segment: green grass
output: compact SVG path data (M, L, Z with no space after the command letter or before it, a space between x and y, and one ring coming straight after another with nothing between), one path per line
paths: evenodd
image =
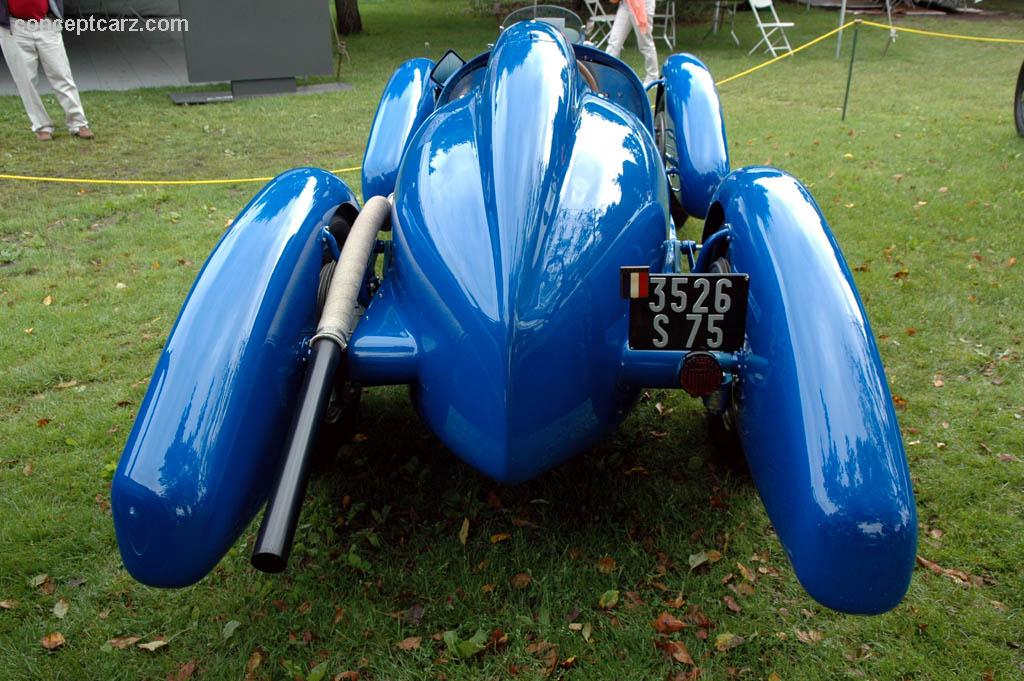
M576 665L553 674L566 679L664 679L689 668L663 658L650 623L663 610L682 616L680 594L714 624L706 642L690 627L674 637L685 642L707 679L947 679L1020 678L1024 670L1024 394L1020 297L1024 284L1024 141L1014 132L1010 103L1023 49L903 36L883 57L884 32L862 29L847 122L838 120L848 61L834 61L832 42L722 88L734 166L772 162L810 185L855 271L895 393L907 401L900 414L921 518L920 555L984 580L968 588L919 568L904 602L888 615L866 618L838 615L815 604L799 587L748 477L723 466L707 446L699 406L679 393L655 391L602 446L532 483L499 490L447 453L414 415L404 390L373 390L364 397L364 436L344 446L339 463L312 483L290 569L278 578L256 573L247 565L253 527L206 580L191 588L166 592L139 586L120 565L107 504L109 478L158 353L190 283L227 222L257 188L253 185L175 188L59 186L0 182L0 601L17 602L0 613L0 679L163 679L194 659L194 678L241 679L255 649L264 654L255 678L289 678L284 665L304 671L322 662L328 677L354 669L365 679L541 678L545 662L526 648L534 640L547 640ZM0 97L0 172L83 177L203 178L265 175L306 163L331 168L358 165L377 99L389 72L407 56L439 56L448 45L469 56L494 39L494 19L471 15L465 1L363 2L367 34L349 39L348 92L188 108L172 107L164 89L83 95L98 139L36 144L16 97ZM701 41L705 26L684 26L679 38L721 78L758 63L722 36ZM456 628L463 639L499 627L508 635L508 646L459 662L431 635ZM996 20L914 19L907 23L928 29L1012 37L1024 37L1024 20L1009 16ZM834 27L836 15L783 5L797 43ZM108 639L128 635L171 639L161 650L111 649ZM640 600L603 612L597 599L608 589L636 592ZM722 581L743 582L737 563L756 570L752 593L737 595ZM714 650L715 637L728 631L746 640L728 653ZM690 571L689 555L716 549L722 560ZM50 654L38 640L59 630L67 644ZM748 48L754 40L749 16L739 15L740 34ZM393 644L412 635L423 638L419 650L401 651ZM52 577L53 594L31 584L42 573ZM513 588L511 578L522 571L532 576L527 588ZM70 604L64 620L51 612L59 598ZM466 547L457 539L464 517L470 521ZM796 632L820 632L821 641L804 643ZM590 643L569 622L590 625ZM724 597L733 595L743 612L727 610ZM605 556L615 560L609 573L597 567ZM640 66L631 40L626 58ZM486 503L493 490L505 509ZM240 623L226 639L225 624Z

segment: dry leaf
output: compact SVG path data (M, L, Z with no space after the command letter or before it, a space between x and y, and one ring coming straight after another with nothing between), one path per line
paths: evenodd
M47 295L42 301L43 306L48 306L52 305L53 301L53 297L51 295Z
M817 630L808 630L806 631L798 629L794 629L794 632L798 640L806 644L815 644L823 640L824 636L822 632Z
M251 655L246 665L246 674L245 681L255 681L255 670L261 665L264 658L264 652L258 646Z
M735 613L739 613L743 610L736 601L730 596L725 596L723 600L729 610Z
M110 639L106 642L114 648L123 650L136 644L142 638L135 636L124 636Z
M716 636L715 643L715 648L720 652L724 652L734 648L744 643L744 639L741 637L731 633L726 632Z
M464 547L466 544L468 539L469 529L470 525L468 517L463 520L458 536L459 541Z
M490 541L493 545L510 539L510 534L506 533L496 533L490 537Z
M610 557L607 556L600 558L597 562L598 569L601 573L608 574L612 572L616 569L616 561Z
M37 420L37 427L41 428L46 426L47 425L51 422L51 419L47 418L41 418Z
M138 643L137 647L148 651L153 652L167 645L168 643L164 637L155 637L154 639L146 643Z
M13 600L2 600L0 603L0 609L8 610L13 609L17 606L17 602Z
M57 389L67 389L78 385L78 381L75 379L71 379L71 380L60 382L54 387Z
M59 619L65 618L69 609L69 601L62 598L56 602L52 610L53 614Z
M655 641L656 647L664 652L676 661L683 664L694 665L694 662L685 643L678 641Z
M520 572L513 576L510 581L513 588L522 589L526 588L532 583L532 578L528 573Z
M334 676L332 681L359 681L360 677L359 672L355 671L346 671L338 674Z
M415 637L409 637L395 644L395 647L404 651L412 651L420 648L422 638L417 636Z
M736 565L745 580L749 582L754 582L756 578L753 572L749 570L746 566L741 563L737 562Z
M662 612L652 624L652 626L658 633L665 634L673 633L679 631L687 626L683 621L666 612Z
M332 624L336 626L343 618L345 613L345 609L341 607L336 608L335 614L333 619Z
M193 659L181 665L175 675L168 677L169 681L186 681L191 678L195 671L197 666L197 661Z
M40 640L41 646L50 651L57 649L65 644L65 639L62 633L58 632L54 632L46 635Z

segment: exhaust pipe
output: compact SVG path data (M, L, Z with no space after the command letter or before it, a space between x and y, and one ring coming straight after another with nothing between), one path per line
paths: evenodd
M311 355L299 396L298 407L288 433L282 466L277 481L271 492L251 559L252 566L264 572L279 573L286 567L306 490L312 448L335 382L338 369L352 334L359 320L358 297L380 230L387 228L391 207L390 200L377 196L368 200L352 225L330 284L317 331L310 342Z

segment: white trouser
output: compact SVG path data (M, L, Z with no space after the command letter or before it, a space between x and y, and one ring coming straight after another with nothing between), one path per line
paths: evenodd
M644 85L659 79L659 66L657 52L653 35L653 17L655 9L655 0L646 0L648 30L644 34L639 28L626 0L620 0L608 42L607 53L618 58L631 26L636 35L639 50L644 58L645 68Z
M44 106L36 86L39 66L41 66L59 101L66 114L66 126L73 133L88 125L77 88L73 79L61 32L53 20L44 20L37 23L12 18L10 30L0 27L0 46L29 118L34 132L44 131L53 132L53 123Z

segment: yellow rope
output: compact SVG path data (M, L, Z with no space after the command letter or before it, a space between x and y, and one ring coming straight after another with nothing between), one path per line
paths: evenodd
M786 53L773 58L746 70L716 82L718 87L746 76L785 59L813 46L854 25L858 24L886 30L892 30L926 36L977 42L1008 44L1024 44L1024 39L1015 39L973 36L936 32L885 24L859 19L855 19L799 46ZM267 182L273 177L195 180L124 180L47 177L7 174L0 174L0 180L9 180L54 183L104 185L180 186L185 185L210 185ZM360 166L329 171L335 174L341 174L362 170Z
M721 86L727 83L751 74L757 71L794 55L836 34L857 23L857 20L853 20L826 33L808 42L801 45L789 52L775 57L756 66L717 82L716 85Z
M130 185L155 186L170 185L174 186L191 185L209 185L266 182L270 181L274 177L237 178L229 179L189 180L124 180L47 177L7 174L0 174L0 179L7 180L72 184L115 185ZM341 174L360 170L361 166L338 169L329 171L334 174Z
M1009 44L1020 44L1024 45L1024 39L1017 39L971 36L928 31L900 26L883 24L866 20L862 20L863 25L887 30L891 29L897 31L927 36L968 41Z

